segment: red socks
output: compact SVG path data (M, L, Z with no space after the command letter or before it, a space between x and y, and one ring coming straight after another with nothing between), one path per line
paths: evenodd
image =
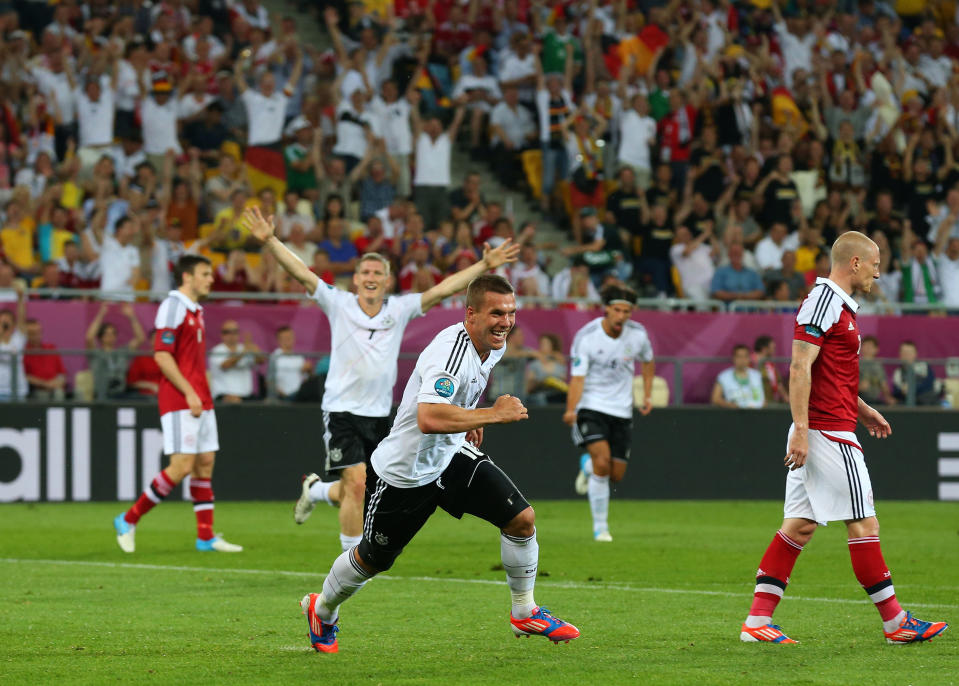
M165 473L161 470L154 478L151 483L144 491L135 503L126 513L124 517L127 523L135 525L141 517L158 504L171 492L175 485Z
M890 573L881 553L880 544L878 536L866 537L849 539L848 543L853 569L857 579L876 606L884 622L895 618L903 611L895 595Z
M754 599L748 615L755 617L772 617L774 611L781 599L796 561L803 548L780 530L773 538L762 559L756 577Z
M197 522L197 537L202 540L209 540L214 537L213 524L214 496L210 480L191 478L190 485L190 491L194 506L194 510Z

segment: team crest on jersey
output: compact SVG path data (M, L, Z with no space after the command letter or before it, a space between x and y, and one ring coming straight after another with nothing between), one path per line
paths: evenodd
M338 448L331 448L329 455L331 462L338 462L342 460L342 450Z
M386 315L382 321L382 325L385 327L392 327L395 323L395 321L391 315Z
M160 339L163 344L168 345L172 345L175 340L175 335L173 331L164 331L161 335Z
M389 540L387 536L379 532L374 535L374 539L378 545L384 546L388 544Z
M434 384L434 389L436 393L442 397L447 398L451 397L454 393L454 384L451 378L439 378Z

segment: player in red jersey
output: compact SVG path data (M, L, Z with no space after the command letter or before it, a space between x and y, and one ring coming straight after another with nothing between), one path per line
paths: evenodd
M203 256L190 254L180 257L174 273L180 288L170 292L158 309L155 322L154 357L162 373L159 387L158 400L164 443L164 453L170 456L170 465L157 474L132 507L114 519L118 543L123 552L135 552L135 528L140 518L165 498L185 477L190 476L189 486L197 522L196 548L201 551L240 552L242 547L228 542L213 533L214 497L211 482L216 451L219 450L216 420L206 374L206 340L203 309L197 302L209 294L213 279L211 262Z
M859 421L873 437L887 438L892 429L882 415L858 397L860 336L856 318L858 305L851 295L858 290L868 293L879 274L879 249L864 233L846 232L834 242L831 253L832 267L829 278L820 278L799 309L795 324L789 390L793 423L788 434L785 463L788 468L783 524L769 545L757 571L754 600L741 630L740 640L796 643L771 622L773 613L784 592L797 557L820 524L841 520L847 525L849 548L854 574L880 613L887 642L897 644L931 640L949 627L946 623L920 621L900 607L881 551L870 480L862 449L854 432Z

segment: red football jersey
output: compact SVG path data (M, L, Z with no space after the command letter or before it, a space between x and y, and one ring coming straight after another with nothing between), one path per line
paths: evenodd
M859 356L861 339L855 316L859 304L828 278L818 278L815 286L801 305L796 318L794 339L820 346L820 352L812 367L808 415L810 429L855 432L858 416Z
M171 353L180 371L200 398L204 410L213 409L213 402L206 377L206 338L202 307L178 291L171 291L167 298L162 302L157 312L155 323L154 351L163 351ZM159 385L158 401L160 415L173 411L189 409L185 396L163 375Z

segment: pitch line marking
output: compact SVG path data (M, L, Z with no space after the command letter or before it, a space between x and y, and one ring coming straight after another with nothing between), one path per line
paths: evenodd
M159 571L205 572L212 573L318 578L322 575L312 572L240 568L225 568L97 561L15 558L0 558L0 563L15 564L37 564ZM597 583L569 582L538 580L539 587L574 590L592 590L660 594L696 595L723 597L747 598L751 596L751 592L738 592L698 589L687 589L652 587L641 587L617 582ZM387 581L419 581L435 583L452 583L502 586L505 582L500 580L421 576L393 576L381 573L377 578ZM862 605L870 604L868 598L859 600L851 599L793 595L785 595L782 600ZM959 609L959 604L933 603L908 603L909 607Z

